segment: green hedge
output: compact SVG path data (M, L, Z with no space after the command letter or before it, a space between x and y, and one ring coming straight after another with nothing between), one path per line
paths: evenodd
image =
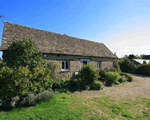
M145 75L150 75L150 65L148 64L144 64L139 66L135 69L134 73Z

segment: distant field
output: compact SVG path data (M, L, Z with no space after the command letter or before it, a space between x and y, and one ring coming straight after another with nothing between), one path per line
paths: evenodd
M64 94L66 93L59 94L55 96L50 100L45 102L42 102L33 107L29 107L17 108L7 113L1 111L0 114L0 119L3 120L108 120L128 120L126 119L133 120L146 120L150 119L150 95L149 97L150 91L149 92L150 84L150 78L148 77L142 77L134 76L134 82L129 82L122 85L119 85L111 87L105 87L104 90L98 91L90 91L76 92L72 94Z

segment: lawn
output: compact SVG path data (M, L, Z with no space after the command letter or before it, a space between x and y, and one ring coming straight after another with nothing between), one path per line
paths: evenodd
M60 94L54 95L54 97L46 102L42 102L33 107L26 107L16 108L6 113L1 111L0 114L0 119L3 120L36 120L86 120L106 120L118 118L120 120L124 120L128 119L135 120L148 120L150 117L150 100L144 99L142 97L138 97L138 99L131 101L127 102L117 101L108 97L98 97L90 98L76 97L68 94L62 93Z

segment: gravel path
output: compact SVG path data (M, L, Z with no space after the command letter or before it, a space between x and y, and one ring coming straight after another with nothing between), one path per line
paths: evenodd
M108 96L114 99L119 100L123 100L127 101L125 100L137 99L138 97L142 97L144 99L150 99L150 76L146 76L138 75L134 74L134 76L132 73L134 80L133 82L126 82L123 84L117 85L110 87L104 87L104 89L99 91L93 91L93 90L91 91L85 90L81 92L76 92L71 95L76 96L80 96L89 98L105 96Z

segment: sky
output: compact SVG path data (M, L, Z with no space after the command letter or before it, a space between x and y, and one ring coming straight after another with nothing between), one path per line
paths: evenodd
M75 37L89 40L97 42L103 43L114 53L119 57L123 57L124 55L133 54L137 55L144 54L150 54L150 0L12 0L5 0L1 1L0 11L0 15L3 15L4 17L0 19L0 46L1 44L4 24L3 21L6 21L30 27L49 31L57 33L64 34ZM0 52L0 57L2 57L2 52Z

